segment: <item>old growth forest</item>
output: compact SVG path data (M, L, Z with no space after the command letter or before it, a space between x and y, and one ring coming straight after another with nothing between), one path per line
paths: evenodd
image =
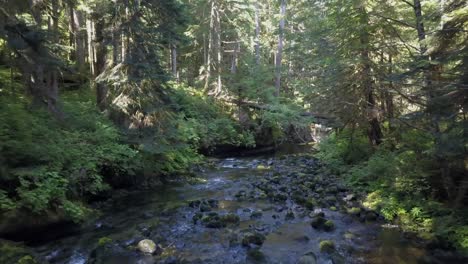
M468 263L468 2L464 0L41 0L0 0L0 264L65 263L75 264L174 263L334 263L409 264Z

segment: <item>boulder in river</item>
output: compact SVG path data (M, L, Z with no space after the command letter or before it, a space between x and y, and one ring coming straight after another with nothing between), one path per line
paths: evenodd
M346 202L348 202L356 199L356 196L353 194L349 194L347 195L342 199Z
M313 210L316 203L315 199L310 199L306 201L304 206L309 210Z
M328 220L324 223L323 228L324 230L328 232L331 231L333 231L335 229L335 225L333 221L329 220Z
M221 216L221 222L222 222L224 226L231 225L238 225L240 222L240 217L238 215L231 213Z
M264 262L266 258L264 254L257 248L253 248L255 249L249 249L247 253L248 259L256 263L260 263Z
M312 219L311 226L316 229L322 228L326 221L327 220L323 217L321 216L317 216Z
M251 213L250 218L253 219L258 219L262 217L263 213L259 211L255 211Z
M210 228L221 228L226 227L226 224L222 221L220 216L216 213L215 212L211 212L206 215L203 216L201 220L202 223L205 227Z
M308 252L300 258L299 259L296 264L315 264L317 263L315 254L312 252Z
M347 213L351 215L358 216L359 216L360 212L361 212L361 208L357 207L354 207L347 209Z
M376 221L378 217L377 213L376 213L373 211L367 211L365 214L365 220L368 221Z
M260 246L262 245L266 238L263 234L256 232L251 233L249 232L250 233L245 233L243 238L242 241L242 245L247 247L251 245L255 245Z
M208 199L210 200L197 200L189 201L189 207L199 209L200 212L207 212L212 211L213 208L217 208L219 203L218 201L213 199Z
M156 252L157 246L152 240L148 239L143 239L138 243L137 248L140 252L147 254L153 254Z
M333 241L329 240L322 240L321 242L320 240L319 247L321 252L331 253L335 251L335 245Z

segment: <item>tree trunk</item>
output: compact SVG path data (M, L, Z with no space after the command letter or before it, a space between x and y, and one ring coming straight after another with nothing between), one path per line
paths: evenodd
M93 76L95 75L95 71L94 67L95 63L94 50L94 46L93 42L94 38L94 24L90 17L89 13L86 19L87 33L87 37L88 43L87 41L88 49L88 62L90 69L90 71Z
M386 116L390 123L390 128L392 128L392 120L394 117L394 108L393 97L391 93L389 91L394 89L394 85L392 80L389 83L389 89L387 89L384 96L385 96ZM388 74L391 78L393 74L393 60L392 55L389 55L388 58L389 67Z
M85 36L86 32L83 29L83 15L81 11L76 10L74 6L70 5L69 8L69 14L70 20L69 22L70 26L69 26L71 33L71 37L70 42L74 49L71 55L72 60L77 62L76 63L77 68L80 72L84 71L85 63Z
M221 35L221 23L219 6L216 6L216 24L215 28L216 38L217 61L216 69L217 75L217 85L216 89L215 94L217 97L222 91L222 56Z
M126 29L123 29L121 33L121 58L122 62L127 62L130 58L130 37L129 39L130 30L127 25ZM130 17L130 11L128 6L126 6L124 20L127 24ZM124 3L128 4L128 1Z
M71 48L69 55L69 60L72 61L76 61L76 46L75 41L77 33L76 24L75 26L74 9L73 11L74 7L70 2L68 8L69 29L69 45Z
M106 62L106 47L104 43L104 21L101 17L96 21L94 30L95 36L94 42L95 46L95 56L94 71L95 69L94 76L95 78L99 76L104 70ZM101 111L105 110L107 105L107 86L103 83L97 82L96 87L97 105Z
M259 8L257 0L255 3L255 59L256 65L259 65L260 63L260 27Z
M237 73L238 57L238 53L240 50L240 42L236 41L233 53L231 64L231 74L235 74Z
M430 121L430 129L431 133L434 138L434 142L436 147L436 158L440 172L440 176L442 180L446 194L448 199L452 201L456 199L455 195L453 191L455 189L455 185L451 177L447 158L440 154L438 152L437 148L442 145L442 136L439 125L440 123L440 116L435 103L437 95L433 86L433 78L439 75L436 66L430 65L424 67L424 90L426 94L428 102L427 103L426 112ZM423 21L422 8L420 0L413 0L413 7L416 20L416 26L420 48L420 53L423 60L430 61L431 57L426 53L428 49L425 42L426 38L426 33Z
M378 111L376 102L374 92L373 82L371 78L371 60L369 54L369 31L368 33L369 18L367 12L365 8L365 1L360 3L359 11L360 17L360 23L363 27L360 34L359 39L361 47L360 55L361 59L362 75L362 83L365 94L366 104L366 108L367 116L369 124L368 132L368 136L370 143L374 146L379 145L382 141L383 135L380 126L378 118Z
M46 81L47 85L47 104L49 111L57 115L57 116L61 116L60 110L58 108L58 96L59 90L58 86L59 82L58 78L59 78L58 70L56 66L52 66L48 74L48 77ZM59 5L58 0L52 0L52 10L49 27L49 32L51 32L53 36L52 39L55 44L60 44L59 27Z
M112 28L112 66L116 66L119 62L120 48L119 43L120 45L120 33L118 29L117 23L114 23L113 27Z
M279 33L278 40L278 45L277 52L275 60L275 73L276 77L275 86L276 90L275 91L275 96L277 97L280 95L281 81L282 56L283 50L283 39L285 23L286 4L286 0L281 0L280 13Z
M208 92L210 87L211 78L212 58L212 52L214 44L213 35L215 19L215 0L212 0L211 2L210 23L209 28L208 45L207 56L205 68L206 73L205 77L205 81L204 90Z
M171 66L172 74L176 81L179 82L179 79L177 65L177 48L176 44L171 44Z

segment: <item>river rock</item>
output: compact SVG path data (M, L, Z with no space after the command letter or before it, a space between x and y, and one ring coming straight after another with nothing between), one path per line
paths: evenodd
M315 264L317 263L315 254L312 252L308 252L299 259L296 263L299 264Z
M258 219L262 217L263 213L259 211L254 211L250 216L251 219Z
M333 252L331 255L331 259L333 264L345 264L346 262L345 258L343 256L336 252Z
M231 225L238 225L240 222L240 217L238 215L231 213L221 216L221 219L220 219L224 226Z
M256 263L260 263L264 262L266 258L264 254L257 248L253 248L255 249L249 249L247 253L248 259Z
M353 194L350 194L346 195L343 199L343 201L348 202L353 200L357 197Z
M304 206L309 210L313 210L316 203L317 202L313 199L310 199L306 201Z
M312 219L311 226L316 229L318 229L322 228L326 221L326 219L325 218L321 216L317 216Z
M265 240L266 238L263 234L256 232L252 232L254 233L247 232L249 233L245 233L243 238L242 241L242 245L246 247L253 245L261 246Z
M295 215L294 215L293 211L289 210L286 214L285 216L285 220L287 221L295 219Z
M155 243L151 240L149 239L146 239L142 240L138 243L137 248L140 252L147 254L154 254L156 251L157 247Z
M320 251L322 252L331 253L335 251L335 245L333 241L329 240L322 240L319 244Z
M361 208L357 207L351 207L353 208L348 208L347 211L348 214L356 216L360 216L359 215L361 211Z
M376 213L372 211L367 211L369 212L366 212L365 216L365 220L368 221L373 221L377 220L378 216L377 213Z
M333 221L329 220L327 220L323 225L323 229L328 232L333 231L335 229L335 225Z
M220 216L216 213L215 212L211 212L206 215L203 216L201 220L202 223L205 227L210 228L221 228L226 227L226 224L222 221Z

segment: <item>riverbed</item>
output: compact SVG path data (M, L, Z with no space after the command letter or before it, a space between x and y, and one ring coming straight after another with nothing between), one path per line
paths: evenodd
M406 238L397 227L385 222L376 212L368 211L360 205L358 194L353 194L342 185L338 177L325 172L321 163L310 154L278 154L253 157L210 159L210 165L199 169L196 177L182 181L171 181L163 186L147 191L133 192L108 201L100 206L101 215L78 229L60 228L50 232L65 234L51 240L38 238L29 244L43 262L76 264L95 263L109 264L142 263L320 263L390 263L414 264L421 263L457 263L452 260L437 256L416 240ZM154 255L143 254L137 250L137 243L143 239L151 239L159 246Z

